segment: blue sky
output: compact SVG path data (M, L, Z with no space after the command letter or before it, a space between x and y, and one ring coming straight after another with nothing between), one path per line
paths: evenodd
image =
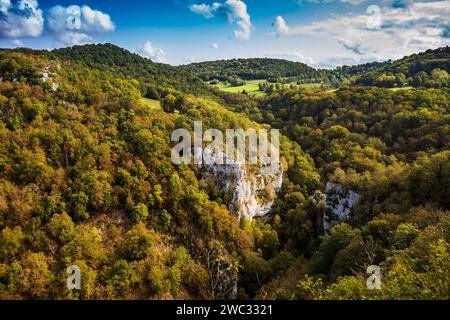
M194 0L172 0L158 1L130 0L126 1L106 0L0 0L0 47L24 46L39 49L48 49L86 43L111 42L159 62L181 64L198 61L244 57L267 57L282 58L321 67L333 67L338 65L399 58L405 55L450 44L449 18L450 14L450 1L410 0Z

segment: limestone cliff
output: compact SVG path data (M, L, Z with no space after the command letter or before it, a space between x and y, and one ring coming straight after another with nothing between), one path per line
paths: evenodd
M227 164L214 164L203 164L202 169L202 175L205 177L213 177L218 186L223 193L231 196L230 206L229 210L239 216L239 218L245 217L251 220L257 217L264 217L269 213L273 205L277 193L281 188L283 181L283 171L281 167L266 167L269 171L262 174L258 168L251 170L248 166L235 163Z
M346 190L343 186L334 183L328 182L326 186L325 194L316 191L315 199L316 203L323 202L324 209L323 220L324 230L326 231L332 228L337 223L350 220L351 211L360 199L360 195L350 190Z

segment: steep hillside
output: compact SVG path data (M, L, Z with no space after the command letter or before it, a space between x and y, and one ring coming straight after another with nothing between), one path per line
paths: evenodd
M189 93L200 94L207 92L207 87L198 77L179 68L173 67L169 65L154 63L150 60L111 44L99 44L95 45L77 46L69 48L58 49L51 52L63 61L77 61L82 63L87 67L111 73L121 77L135 79L140 81L140 89L144 95L150 98L157 99L170 89L177 90Z
M270 281L259 292L260 296L287 299L293 296L305 299L414 299L447 299L450 279L446 270L450 270L450 196L450 92L448 88L437 88L393 91L389 89L359 86L354 88L343 88L333 92L307 89L285 89L257 100L241 95L217 93L231 108L257 121L279 129L304 149L314 160L325 186L307 201L308 205L300 205L293 210L277 204L274 211L282 220L290 221L289 227L276 228L281 241L291 253L306 245L303 231L308 229L305 224L299 229L294 227L299 216L308 214L322 220L326 235L321 240L319 246L312 249L312 256L306 261L298 261L283 274ZM366 270L369 265L380 265L383 276L382 290L369 291L366 286ZM443 285L431 284L445 272ZM288 197L293 197L295 193L288 193ZM437 291L429 288L436 285Z
M112 45L93 45L50 51L0 50L0 299L217 299L226 298L249 299L449 299L450 239L450 92L446 86L401 91L361 86L344 88L331 92L315 89L284 88L257 99L245 95L211 91L198 77L181 69L154 63ZM171 158L171 136L175 129L193 129L194 121L203 121L203 129L278 128L281 132L281 168L262 178L256 165L175 165ZM80 266L83 278L81 291L71 291L66 288L67 268L70 264ZM366 269L373 264L382 267L383 281L382 290L368 290Z
M246 219L259 212L248 212L276 198L275 189L263 186L265 194L247 193L241 200L239 192L221 188L219 177L205 174L205 168L197 166L177 166L172 163L170 135L177 128L192 129L194 120L203 121L204 127L217 129L259 127L248 119L229 111L213 100L189 94L193 84L184 82L183 74L174 69L174 79L165 78L170 67L150 64L149 70L156 70L146 84L158 83L161 88L161 108L158 101L142 98L139 68L134 65L108 63L109 46L86 47L64 50L64 59L52 53L26 50L0 51L0 202L0 298L63 298L100 299L214 298L237 297L238 283L246 271L245 260L263 255L268 263L276 264L280 242L270 224ZM307 198L321 183L312 160L286 138L281 138L284 177L276 177ZM82 290L71 292L66 289L66 268L73 264L80 266L83 275ZM258 205L249 207L238 220L240 211L233 209L239 202L256 201ZM253 171L250 167L239 180L251 189ZM181 97L176 109L166 108L175 93ZM144 62L130 53L124 52L123 60ZM288 267L289 261L273 270L274 275ZM314 242L314 232L311 228L309 240ZM92 62L89 55L103 57ZM304 168L300 174L294 168L299 165ZM239 283L240 292L248 291Z

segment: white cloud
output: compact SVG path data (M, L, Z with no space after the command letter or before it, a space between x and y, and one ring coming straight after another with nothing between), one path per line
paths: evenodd
M238 40L246 41L250 39L252 28L251 18L248 13L247 6L244 1L240 0L227 0L223 3L216 2L211 5L205 4L194 4L189 6L189 9L194 13L199 14L203 16L208 19L219 16L225 16L230 24L236 24L238 28L234 32L234 37Z
M290 28L287 24L285 20L282 16L277 16L273 24L274 27L276 28L277 32L278 35L287 34L289 34L290 30Z
M215 13L222 5L222 4L216 2L211 5L203 4L194 4L189 7L192 12L204 16L204 17L209 19L214 17Z
M37 0L20 0L16 1L6 0L0 0L0 38L15 39L25 37L38 37L42 34L44 26L44 18L42 12L39 8Z
M247 11L247 5L243 1L239 0L227 0L225 3L225 7L227 10L227 15L230 23L236 22L240 29L234 31L236 39L241 40L249 40L250 38L252 26L251 22L251 18Z
M381 8L380 12L381 24L377 29L370 28L370 21L374 18L369 15L351 15L319 21L301 27L291 27L290 34L309 35L322 38L326 41L336 41L344 48L352 53L354 60L382 60L398 58L416 52L447 45L450 43L448 35L448 18L450 14L450 6L448 1L435 1L433 2L417 2L405 7L389 7Z
M367 0L339 0L343 3L346 3L354 5L357 5L362 3L366 1Z
M52 7L49 11L47 19L48 19L48 29L54 36L56 40L68 45L80 45L92 42L92 35L115 31L115 26L109 15L99 11L91 9L90 7L85 5L81 7L76 5L72 5L67 7L59 6Z
M150 41L146 41L137 51L137 53L146 58L150 59L155 62L161 63L166 62L166 55L163 49L154 47L152 43Z
M24 42L22 40L18 39L14 39L10 41L12 42L11 43L15 46L18 47L22 47L24 46Z
M218 50L220 48L219 44L215 43L213 43L210 45L210 49L211 48L215 50Z

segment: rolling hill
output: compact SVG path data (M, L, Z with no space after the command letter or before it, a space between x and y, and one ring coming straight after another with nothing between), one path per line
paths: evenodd
M351 79L355 85L369 85L386 87L401 86L408 84L415 87L430 87L449 86L447 74L450 72L450 47L444 47L433 50L428 50L424 52L405 57L395 61L389 61L376 66L374 69L372 64L362 65L364 72L359 71L361 66L357 66L342 70L346 76L356 76L356 79Z
M171 160L171 133L177 128L192 129L193 122L202 120L205 126L224 130L231 127L260 127L242 115L236 115L207 95L213 96L198 78L176 68L157 64L111 45L96 45L46 52L27 50L0 50L0 137L0 298L126 299L225 298L234 297L242 262L255 255L264 245L262 239L273 234L271 226L258 223L242 227L236 212L232 210L233 190L219 190L219 180L213 176L206 178L202 168L194 166L175 166ZM285 181L292 175L292 185L310 195L320 179L310 158L284 136L281 140ZM72 264L80 267L84 276L82 289L74 293L65 288L65 269ZM147 98L144 86L157 86L160 101ZM176 110L165 112L170 97L174 95L181 98ZM299 163L306 169L302 175L309 178L302 181L292 169ZM266 195L257 199L261 203L275 197ZM247 180L251 184L252 175L249 171Z
M306 84L310 83L323 84L330 88L336 88L345 83L352 85L387 87L400 87L408 85L415 87L425 87L448 86L448 82L441 79L445 77L440 70L446 71L447 75L450 71L450 47L443 47L405 57L396 61L374 62L352 66L341 66L332 70L316 69L301 63L277 59L245 59L223 60L189 64L180 68L198 76L205 81L217 80L222 82L239 83L239 79L246 80L265 80L269 82L287 84L291 83ZM435 70L435 74L431 73Z
M426 81L443 79L448 49L436 50L387 64L372 64L345 71L352 81L371 72L379 78L383 74L405 72L405 78L424 72L429 78L414 90L392 90L361 85L347 85L333 92L289 86L258 98L213 90L202 80L231 77L300 77L309 81L323 73L303 65L277 60L239 60L180 67L157 64L112 44L79 46L47 52L26 49L0 50L0 299L256 299L449 299L450 239L450 117L449 113L450 89L444 85L425 85ZM280 129L281 169L263 178L255 165L241 166L176 165L172 160L172 134L177 128L192 131L194 121L202 121L204 129ZM384 274L382 290L370 290L366 287L367 267L378 264ZM72 291L66 285L68 266L78 265L82 273L81 289Z
M286 78L293 79L297 79L297 81L314 82L319 82L325 79L329 73L327 70L317 70L305 64L279 59L257 58L251 59L243 59L223 60L207 62L195 63L183 66L181 68L191 73L195 74L205 81L210 81L216 79L222 81L226 81L230 78L236 77L245 80L261 80L263 79L275 82L278 80Z

